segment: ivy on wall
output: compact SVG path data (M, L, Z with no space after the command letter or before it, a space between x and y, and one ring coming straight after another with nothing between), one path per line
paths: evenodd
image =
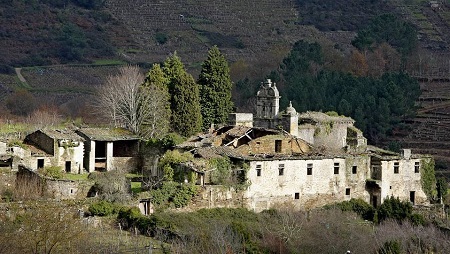
M435 168L434 170L435 164L435 162L433 158L424 158L422 159L421 160L421 166L420 170L421 174L422 188L429 199L432 200L437 194L436 185Z

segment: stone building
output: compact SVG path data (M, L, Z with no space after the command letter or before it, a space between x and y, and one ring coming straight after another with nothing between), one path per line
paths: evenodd
M83 128L76 131L76 133L84 138L84 151L83 168L88 172L92 172L96 170L101 171L108 171L117 168L122 168L128 170L136 168L138 164L139 143L140 139L138 136L133 135L128 131L120 129L120 130L105 128Z
M424 204L428 201L421 184L421 166L432 158L428 156L411 154L410 150L406 149L400 154L369 146L361 131L354 126L354 120L348 117L332 116L319 112L307 112L299 114L291 105L284 111L279 110L279 94L275 85L268 80L262 84L257 96L257 112L252 124L248 124L253 116L246 114L242 117L238 112L229 118L232 125L218 129L208 135L194 137L179 147L192 151L196 158L190 165L199 177L198 184L207 184L208 174L211 169L207 170L197 161L222 156L227 157L237 165L246 164L245 176L249 185L240 197L245 207L258 211L270 208L288 202L300 209L308 209L355 198L359 198L378 207L386 197L394 196L404 200L408 200L414 204ZM233 195L220 194L217 199L228 197L220 203L226 207L227 199L231 207ZM213 196L207 199L214 200Z
M84 139L71 130L53 130L47 129L45 130L38 130L26 136L24 140L24 144L28 145L27 152L30 152L29 156L25 155L21 156L23 165L35 170L41 168L52 166L61 167L67 173L83 173L83 159L84 145L83 143Z

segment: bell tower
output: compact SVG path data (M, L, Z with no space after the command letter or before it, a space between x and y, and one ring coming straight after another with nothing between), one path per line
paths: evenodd
M257 107L256 118L267 119L271 119L276 118L279 112L279 92L277 88L275 83L272 83L270 79L265 80L267 81L261 83L261 87L257 93Z

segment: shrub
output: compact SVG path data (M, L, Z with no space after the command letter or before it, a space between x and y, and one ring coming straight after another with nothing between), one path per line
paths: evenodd
M400 222L411 217L412 213L412 205L407 201L400 201L399 197L395 198L392 196L384 200L383 204L377 210L379 222L381 222L389 218L394 219Z
M378 251L378 253L383 254L398 254L402 253L401 250L402 250L400 242L392 240L393 241L388 241L384 243L383 247Z
M113 214L115 210L115 208L114 204L103 200L90 205L89 210L89 211L92 215L103 216L107 216Z
M369 204L363 200L361 199L353 199L353 198L349 201L344 201L340 203L336 204L336 205L340 210L345 211L352 211L356 213L362 217L363 219L373 221L374 219L375 209Z
M50 167L46 167L41 170L41 174L42 174L45 176L50 177L56 179L61 179L63 176L63 172L61 167L59 166L52 166Z
M171 182L164 182L161 187L150 192L152 197L152 202L160 207L166 207L166 206L179 208L187 205L190 201L198 192L198 186L191 184L182 184L169 181Z

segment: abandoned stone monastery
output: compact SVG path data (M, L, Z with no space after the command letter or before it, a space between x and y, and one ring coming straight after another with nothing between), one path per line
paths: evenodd
M376 207L380 205L386 197L392 196L418 204L428 204L427 197L422 187L421 174L422 166L431 160L431 156L411 154L411 150L405 149L399 154L368 145L361 131L354 126L354 120L348 117L331 115L319 112L309 112L299 113L290 105L284 110L280 111L279 104L280 95L275 84L268 80L262 83L257 95L256 115L249 113L235 113L230 115L228 125L191 138L176 148L194 153L194 160L179 166L186 172L194 173L197 178L196 183L203 187L197 203L197 207L245 207L258 212L282 204L288 203L298 209L308 209L355 198L360 198ZM65 199L85 198L91 186L83 186L73 181L42 180L36 176L37 169L47 167L59 167L66 172L79 174L97 171L108 171L116 168L137 169L141 167L152 167L152 176L157 177L161 174L154 165L142 164L142 160L153 161L150 155L143 155L139 150L140 138L127 132L110 129L90 128L83 128L76 130L38 130L26 136L23 147L16 146L8 147L5 142L0 142L0 163L20 170L15 184L30 185L31 179L35 179L40 187L45 182L46 186L38 189L52 198ZM215 186L211 178L214 170L205 166L208 159L228 157L235 167L234 172L240 175L245 187L240 191Z
M342 116L332 116L319 112L297 113L291 104L282 112L279 108L279 93L275 84L269 80L263 82L257 94L257 104L256 115L245 113L230 114L230 125L200 136L193 137L179 147L193 152L197 160L208 159L220 156L228 157L235 164L245 164L250 165L245 173L249 186L240 197L233 197L232 193L225 194L219 193L213 198L213 190L203 198L213 200L227 200L240 199L245 207L259 212L284 203L289 203L299 209L308 209L332 203L358 198L362 199L376 207L380 205L384 199L390 196L398 197L403 200L408 200L414 204L424 204L428 202L421 183L421 165L432 158L428 156L412 154L408 148L399 154L368 145L361 131L356 128L351 118ZM201 163L193 161L189 166L199 174L199 184L207 184L210 172L204 170ZM227 202L217 202L217 205L227 205Z

